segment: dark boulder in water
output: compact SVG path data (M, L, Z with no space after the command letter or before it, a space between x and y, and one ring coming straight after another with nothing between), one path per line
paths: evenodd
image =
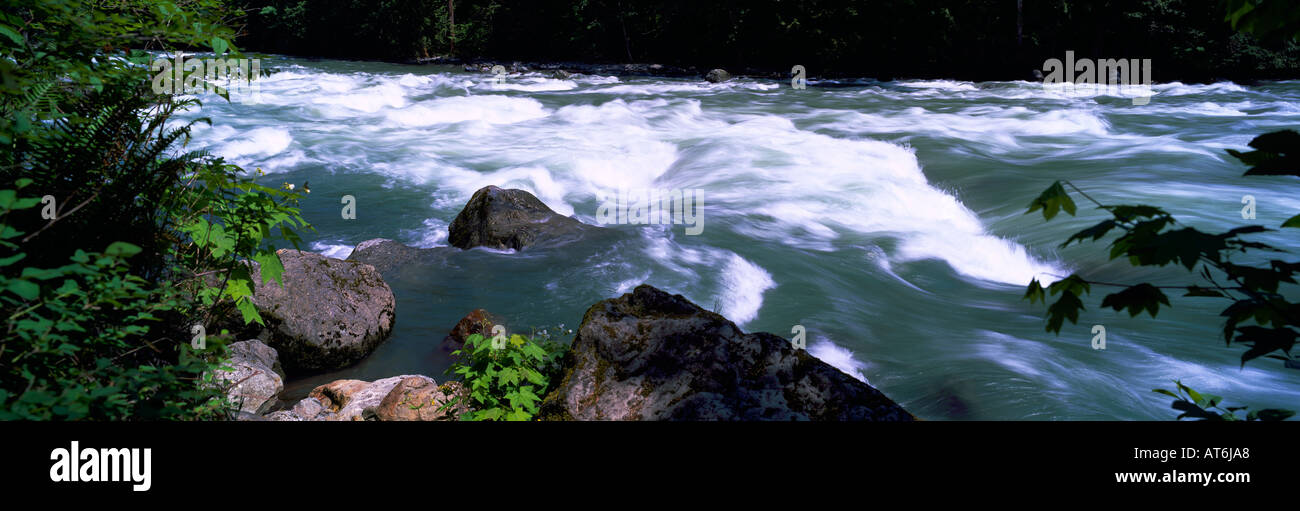
M449 226L449 241L452 246L464 249L480 247L521 250L535 244L558 244L576 240L588 233L601 229L555 212L527 191L487 186L475 192L465 207Z
M879 391L791 345L790 341L769 333L745 333L725 317L703 309L679 295L671 295L645 284L620 297L599 302L587 311L566 360L563 378L545 400L540 414L547 420L914 420L913 416Z
M705 74L705 80L711 83L719 83L731 79L731 75L726 70L720 69L714 69Z

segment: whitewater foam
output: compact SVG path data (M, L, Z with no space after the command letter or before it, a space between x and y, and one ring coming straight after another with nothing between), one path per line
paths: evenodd
M809 345L808 351L811 355L862 382L870 384L863 372L868 365L857 360L853 352L836 344L828 339L817 339Z

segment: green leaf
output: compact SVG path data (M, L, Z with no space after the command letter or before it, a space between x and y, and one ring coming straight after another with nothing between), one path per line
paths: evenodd
M1127 308L1131 318L1146 310L1152 317L1156 317L1160 304L1171 305L1168 297L1158 288L1146 283L1142 283L1127 288L1122 291L1108 295L1103 300L1101 304L1102 308L1109 307L1117 311Z
M520 383L520 374L514 367L506 367L497 376L498 385L503 387L507 385L514 385Z
M273 279L282 286L283 284L282 274L284 273L284 268L281 260L275 251L263 251L254 255L253 259L258 263L260 268L261 281L256 284L263 284Z
M1072 235L1063 243L1059 246L1062 248L1068 247L1071 243L1076 241L1081 242L1090 239L1094 242L1107 234L1107 233L1118 225L1115 220L1107 219L1089 228L1080 231Z
M127 258L137 254L143 249L133 244L118 241L120 242L112 242L104 251L105 255L113 257Z
M0 266L8 266L26 257L26 253L19 253L12 256L4 258L0 258Z
M25 300L35 300L39 295L40 289L37 284L25 280L17 279L11 279L8 284L7 289Z
M243 320L246 325L255 322L264 326L264 322L252 301L248 299L243 299L236 302L236 308L240 311Z
M1044 288L1041 285L1037 278L1033 278L1028 286L1022 300L1028 300L1031 304L1036 302L1045 303L1046 295Z
M223 55L229 47L229 43L224 39L220 37L214 36L211 40L211 46L214 53L219 57Z
M1057 215L1062 208L1073 217L1077 209L1075 204L1063 187L1060 181L1056 181L1030 203L1026 212L1028 214L1041 209L1045 220L1050 220Z
M0 34L5 36L12 40L15 44L22 45L24 41L21 35L11 27L4 25L0 25Z
M1084 306L1080 299L1072 292L1067 291L1063 293L1060 299L1049 307L1048 313L1049 317L1046 329L1049 332L1059 333L1063 325L1064 320L1068 319L1072 324L1077 324L1079 311L1084 309Z
M1198 406L1204 407L1206 401L1203 396L1193 389L1178 382L1176 382L1180 389L1188 395L1192 402L1193 402Z

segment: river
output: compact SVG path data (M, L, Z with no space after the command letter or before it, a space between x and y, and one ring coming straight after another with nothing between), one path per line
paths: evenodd
M1104 217L1078 197L1079 217L1024 215L1028 203L1054 181L1067 179L1103 203L1159 204L1184 223L1211 231L1254 222L1274 227L1300 210L1292 179L1240 177L1246 168L1223 153L1266 131L1300 126L1300 82L1157 84L1147 105L1115 91L1066 94L1026 82L894 81L813 82L804 90L779 81L742 79L716 84L690 79L595 76L554 79L535 73L495 78L454 68L272 57L261 64L276 71L260 81L259 103L225 102L210 95L192 117L210 116L216 127L199 127L189 148L206 148L250 170L262 168L264 185L311 182L303 213L315 227L303 248L344 259L360 241L382 237L421 247L446 246L448 225L476 189L488 185L526 189L560 213L595 224L601 197L625 189L700 190L703 232L688 236L681 225L609 225L622 235L612 242L515 253L475 249L437 266L411 266L386 276L398 299L394 335L366 360L346 370L291 382L291 394L339 377L372 379L413 372L441 379L450 362L437 344L460 317L480 306L506 318L511 329L576 327L588 306L645 282L722 313L748 331L768 331L789 338L795 325L805 328L811 354L873 385L921 418L989 420L1169 420L1169 398L1150 392L1179 380L1234 404L1295 409L1300 397L1300 372L1261 358L1240 369L1241 346L1224 347L1218 313L1226 303L1204 298L1178 299L1155 320L1099 308L1104 289L1096 289L1077 325L1066 324L1059 336L1045 331L1044 306L1022 301L1025 283L1079 271L1096 280L1196 284L1195 277L1177 269L1135 269L1107 260L1104 242L1056 248L1070 234ZM1255 239L1298 250L1296 239L1272 232ZM1092 349L1093 325L1106 327L1106 350ZM356 219L341 217L343 195L356 197ZM1257 219L1242 220L1242 199L1255 198Z

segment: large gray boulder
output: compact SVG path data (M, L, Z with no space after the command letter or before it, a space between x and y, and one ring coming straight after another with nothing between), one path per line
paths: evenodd
M279 250L279 255L284 267L283 286L273 281L262 283L259 266L253 265L254 282L258 283L252 299L267 326L256 335L279 352L282 364L290 374L321 372L350 366L365 357L390 335L395 317L395 300L392 291L375 268L367 264L330 258L317 254L292 250Z
M463 210L458 214L449 227L449 244L465 250L480 246L492 248L521 250L537 243L556 244L574 240L589 232L601 229L555 212L527 191L487 186L475 192Z
M874 388L809 355L806 351L794 349L788 340L768 333L745 334L732 321L701 308L682 297L644 285L621 297L598 302L587 311L566 360L564 378L544 400L541 416L554 420L914 420L913 416Z
M275 404L277 396L283 389L284 375L279 363L277 351L258 340L254 339L233 343L228 348L229 360L226 365L231 370L218 370L215 374L216 379L231 387L226 391L230 401L239 406L239 413L255 415L265 413Z

